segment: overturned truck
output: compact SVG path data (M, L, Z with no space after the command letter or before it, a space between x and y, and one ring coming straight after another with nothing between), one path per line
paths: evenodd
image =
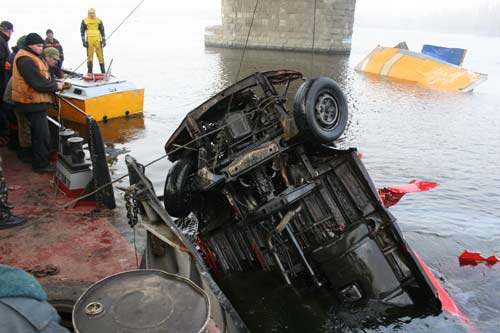
M220 272L264 270L278 272L284 284L294 285L299 280L317 288L326 288L335 295L335 302L359 304L369 300L396 307L417 306L427 313L439 313L442 307L438 292L419 260L404 239L394 218L385 207L355 149L337 149L331 144L341 137L348 123L348 108L345 96L334 80L323 77L307 80L298 71L278 70L253 74L222 91L191 111L166 143L165 150L173 164L167 175L164 190L164 206L167 213L178 220L162 218L175 233L188 230L190 234L178 236L195 249L199 267ZM290 89L298 86L295 94Z
M293 81L303 79L299 72L282 70L253 74L223 91L189 113L165 145L165 151L174 163L167 176L164 193L164 205L170 215L179 219L194 213L199 225L199 236L213 269L244 271L248 266L258 266L265 270L279 269L285 283L292 284L294 278L305 278L319 286L325 284L334 289L341 300L349 302L371 299L402 306L421 301L439 311L440 305L436 292L405 242L393 216L383 207L376 190L354 149L338 150L328 145L338 139L345 130L348 119L347 100L334 80L323 77L304 81L296 92L291 113L286 107L287 93Z

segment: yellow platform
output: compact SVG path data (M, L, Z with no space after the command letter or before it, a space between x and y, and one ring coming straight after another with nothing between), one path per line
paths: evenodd
M356 66L355 70L401 80L414 82L420 85L433 88L467 92L472 90L487 79L487 75L474 72L433 57L419 53L403 49L378 46Z
M71 78L64 80L72 84L72 88L62 91L60 96L67 100L81 109L91 116L97 121L105 121L110 119L128 116L133 114L142 113L144 102L144 89L137 89L133 83L126 81L113 79L108 81L88 81L78 78ZM67 103L61 101L61 118L79 123L86 123L86 117L74 109ZM56 111L52 110L48 113L53 116L57 116Z

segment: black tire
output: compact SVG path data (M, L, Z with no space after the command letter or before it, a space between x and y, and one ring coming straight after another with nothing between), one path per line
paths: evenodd
M166 210L172 217L183 218L189 215L192 210L192 189L189 183L189 179L195 170L196 166L196 161L191 159L180 159L173 164L167 175L164 190L164 205Z
M329 78L323 77L305 81L299 88L294 99L293 111L296 124L300 132L300 135L303 140L314 145L318 145L334 141L340 137L346 128L348 119L348 109L346 97L335 81Z

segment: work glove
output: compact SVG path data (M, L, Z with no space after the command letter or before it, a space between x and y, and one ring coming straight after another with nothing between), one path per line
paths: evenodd
M104 39L102 39L101 44L103 48L106 46L106 40Z
M65 81L63 83L63 90L66 89L70 89L72 86L73 85L69 82Z
M87 41L83 41L83 47L87 48L88 46L88 42Z

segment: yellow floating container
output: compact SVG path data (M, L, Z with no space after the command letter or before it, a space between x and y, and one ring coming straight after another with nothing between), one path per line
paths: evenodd
M415 82L423 86L440 89L468 92L472 90L487 79L487 75L471 71L428 55L410 51L405 49L378 46L354 68L357 71L364 72L401 80Z
M91 116L97 121L105 121L114 118L125 117L133 114L142 113L144 102L144 89L139 89L131 82L119 79L88 81L81 78L69 78L64 81L72 84L71 88L61 92L60 96L67 100ZM67 103L62 100L60 104L61 112L61 116L63 119L79 123L86 123L86 117ZM48 113L53 116L57 116L57 112L52 110Z

